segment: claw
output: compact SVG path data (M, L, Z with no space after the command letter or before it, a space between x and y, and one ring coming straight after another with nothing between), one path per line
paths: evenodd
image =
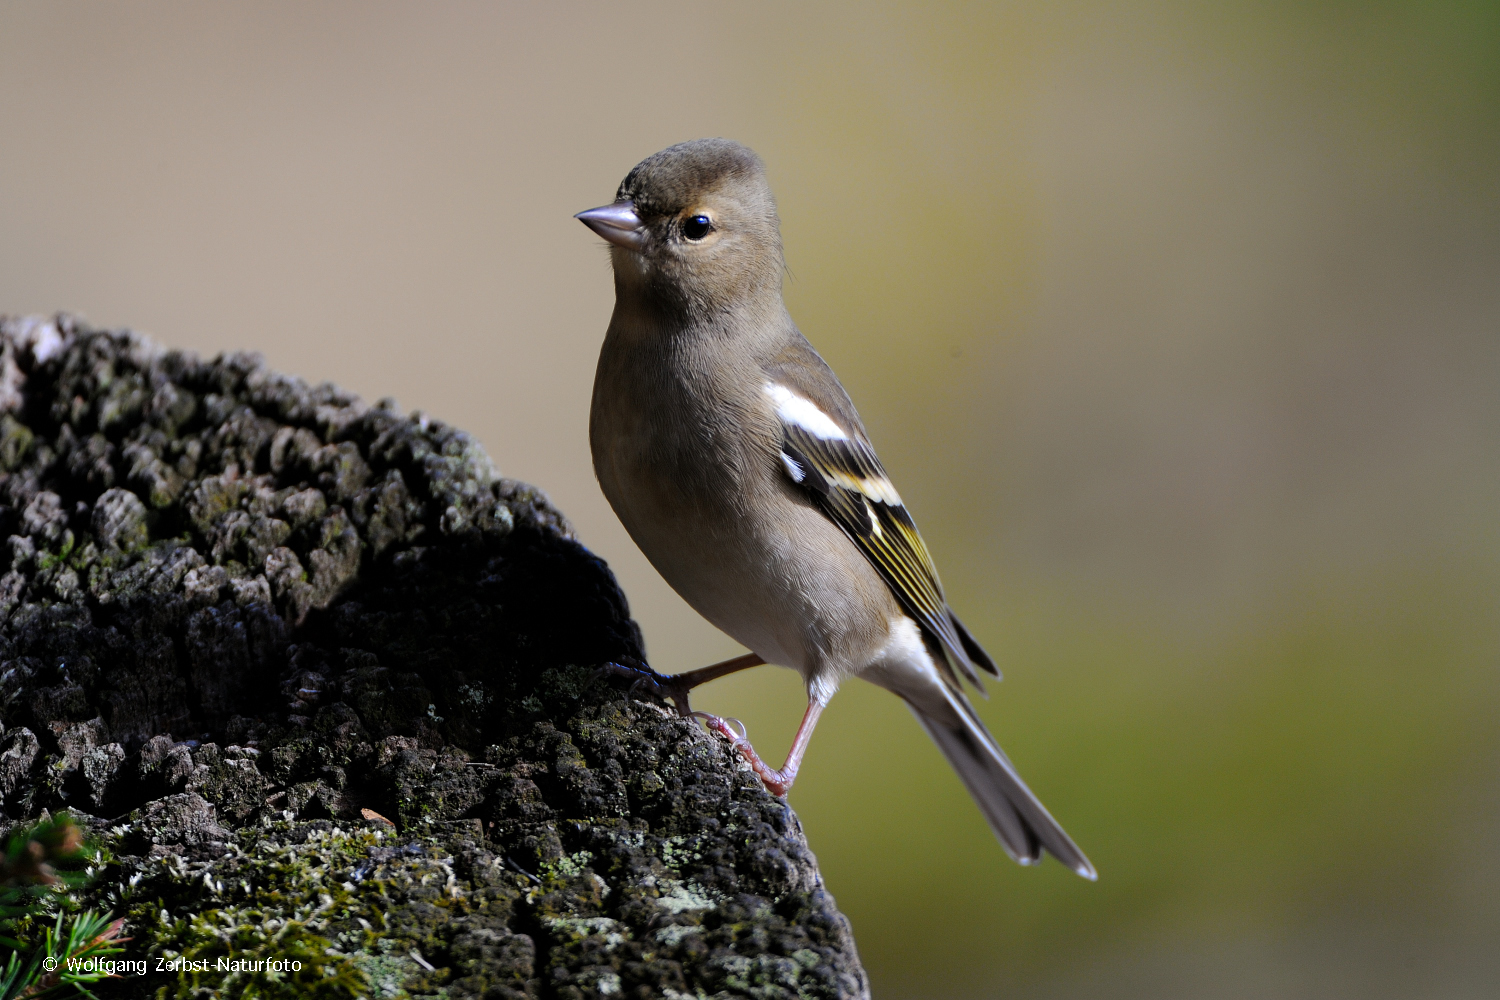
M693 716L704 721L708 729L729 741L731 751L738 750L754 757L753 747L748 738L747 726L738 718L727 718L694 711ZM734 729L738 726L738 732Z
M726 729L725 720L718 716L703 711L694 711L687 713L687 717L692 718L702 723L707 731L724 735ZM733 739L735 738L731 732L727 737Z
M611 677L620 676L619 672L626 669L619 664L608 663L595 669L593 673L593 681L597 683ZM634 694L634 684L625 693L624 700L627 704Z

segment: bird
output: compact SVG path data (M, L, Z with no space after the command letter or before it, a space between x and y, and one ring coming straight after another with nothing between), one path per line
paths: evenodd
M664 676L642 662L609 667L646 685L725 739L776 796L791 788L820 715L843 681L857 676L901 697L954 768L1008 855L1023 865L1039 864L1045 851L1088 880L1098 878L1093 865L1023 781L965 696L963 680L983 691L982 673L1000 678L996 665L949 606L931 556L839 379L795 325L782 298L784 259L778 213L762 161L751 149L727 138L706 138L673 145L644 159L624 177L613 202L574 216L609 244L616 300L597 364L589 423L592 459L601 490L634 541L669 585L702 616L749 650L746 655L686 673ZM809 702L783 768L771 769L732 720L691 711L688 693L703 682L764 663L794 668L804 680Z

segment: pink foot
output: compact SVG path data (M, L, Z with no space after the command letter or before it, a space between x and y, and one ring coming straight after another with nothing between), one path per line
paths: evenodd
M795 765L780 771L771 768L762 760L748 740L742 723L735 719L728 719L700 712L693 712L693 716L702 720L709 730L728 740L732 750L737 750L761 780L768 791L779 797L784 797L794 782L796 771ZM740 731L736 732L730 723L738 723Z

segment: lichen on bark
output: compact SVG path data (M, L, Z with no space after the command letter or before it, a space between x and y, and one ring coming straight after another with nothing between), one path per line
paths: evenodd
M599 673L601 664L642 657L640 636L608 567L575 541L564 519L535 488L500 477L473 438L439 422L271 372L254 354L204 360L64 317L0 320L0 757L0 804L7 824L65 808L82 817L112 859L89 890L53 905L95 905L128 917L131 956L150 960L152 972L102 982L101 996L859 997L868 993L847 923L824 890L794 814L698 728ZM299 960L299 971L217 966L233 960Z

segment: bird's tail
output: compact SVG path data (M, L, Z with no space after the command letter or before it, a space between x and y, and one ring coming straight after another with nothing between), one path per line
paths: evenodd
M907 700L918 720L951 763L1009 855L1024 866L1040 862L1043 848L1082 877L1095 881L1097 874L1091 863L1020 778L1019 774L980 720L963 694L944 683L942 688L956 718L939 719L919 709L911 700Z

